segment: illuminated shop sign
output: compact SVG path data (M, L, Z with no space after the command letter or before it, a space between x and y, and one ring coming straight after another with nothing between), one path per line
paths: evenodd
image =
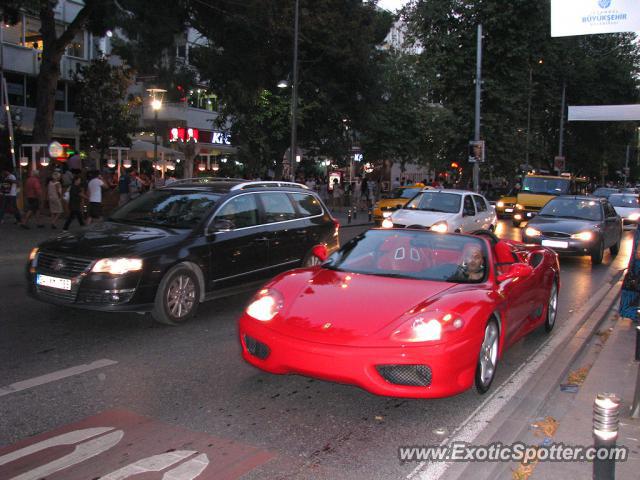
M192 141L197 142L199 141L200 133L198 129L192 128L175 127L170 129L169 142L181 142Z

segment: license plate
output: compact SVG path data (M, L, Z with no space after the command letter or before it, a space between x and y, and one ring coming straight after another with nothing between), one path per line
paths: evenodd
M542 245L545 246L555 248L564 248L564 249L568 248L568 242L564 241L548 240L542 240Z
M38 274L36 279L36 283L41 286L64 290L71 290L71 280L67 279Z
M510 213L512 213L514 209L512 208L507 208L506 207L505 212Z

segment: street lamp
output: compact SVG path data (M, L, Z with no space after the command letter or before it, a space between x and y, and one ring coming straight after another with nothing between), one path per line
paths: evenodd
M162 102L164 94L166 91L165 89L155 88L150 88L146 90L148 91L151 98L151 106L154 112L154 165L157 165L158 133L158 112L162 107Z

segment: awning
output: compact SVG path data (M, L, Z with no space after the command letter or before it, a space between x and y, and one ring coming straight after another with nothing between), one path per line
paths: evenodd
M134 140L129 151L129 158L134 159L154 159L154 143L138 140ZM162 155L176 159L184 159L184 155L182 152L159 145L156 147L159 159Z

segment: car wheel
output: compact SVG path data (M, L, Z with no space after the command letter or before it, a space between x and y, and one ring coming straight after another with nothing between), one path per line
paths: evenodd
M549 297L545 322L545 331L550 332L554 327L556 319L557 313L558 290L557 286L557 282L554 278L552 285Z
M488 391L495 376L495 372L497 365L499 338L499 330L496 320L492 318L488 322L485 328L483 341L480 350L475 376L475 385L477 390L481 395Z
M178 265L170 270L163 278L158 288L152 313L153 318L160 323L171 325L179 325L185 323L189 318L193 317L198 307L200 298L200 288L196 274L190 269L183 265Z
M604 242L605 241L601 240L600 241L593 251L592 250L591 257L592 263L593 265L597 265L601 264L603 259L604 253Z
M619 253L621 242L621 234L618 240L615 244L610 247L610 251L611 255L615 256L616 255Z

